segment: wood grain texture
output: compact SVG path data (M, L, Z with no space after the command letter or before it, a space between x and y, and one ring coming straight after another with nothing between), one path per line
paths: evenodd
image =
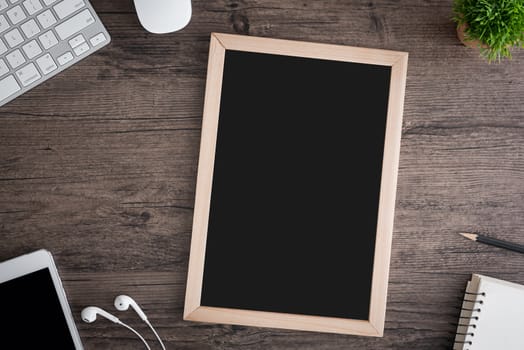
M131 0L97 1L92 2L113 37L111 45L0 109L0 256L2 260L42 247L53 251L86 349L140 349L144 347L127 330L102 320L92 325L80 323L79 312L83 306L94 304L112 311L112 299L119 293L130 293L142 306L171 349L321 349L447 349L451 347L463 291L472 271L524 284L524 256L466 240L456 233L477 231L524 244L523 224L524 210L524 51L515 51L513 60L489 65L458 41L451 18L451 1L384 0L360 2L315 0L296 1L256 0L193 0L193 21L181 32L167 35L150 35L140 28ZM384 338L375 338L192 323L182 320L210 32L238 33L278 38L407 51L409 59L395 221ZM144 333L149 340L154 338L132 312L117 315Z
M204 266L211 201L211 195L213 184L213 178L218 132L223 75L226 49L217 38L215 34L211 34L206 83L206 90L203 109L201 139L195 194L195 203L193 213L193 222L186 288L184 312L184 319L188 319L191 313L201 306Z

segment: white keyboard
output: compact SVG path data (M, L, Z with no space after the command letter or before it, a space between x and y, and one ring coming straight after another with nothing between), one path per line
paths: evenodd
M110 37L88 0L0 0L0 106L1 106L81 60L110 42Z

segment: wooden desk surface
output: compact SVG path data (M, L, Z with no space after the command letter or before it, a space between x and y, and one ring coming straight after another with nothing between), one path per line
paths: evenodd
M127 330L101 319L90 326L80 321L79 313L84 306L96 305L113 312L113 298L120 293L130 294L141 304L170 349L450 349L465 284L472 271L524 284L524 255L474 243L458 236L457 231L480 231L523 243L524 189L524 51L516 52L512 61L489 65L457 41L451 11L451 1L371 1L193 0L193 22L180 32L163 36L148 34L140 27L131 0L92 1L113 38L110 46L0 109L0 261L41 247L51 250L55 257L86 349L143 349L142 344ZM385 333L383 339L183 322L182 316L189 249L209 37L212 31L409 51L409 61L395 223ZM131 311L117 315L151 340L155 338Z

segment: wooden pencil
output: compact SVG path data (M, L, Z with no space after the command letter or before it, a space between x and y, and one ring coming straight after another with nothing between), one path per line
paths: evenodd
M498 247L507 249L521 253L524 253L524 245L519 244L511 242L501 240L474 233L458 233L461 235L471 240Z

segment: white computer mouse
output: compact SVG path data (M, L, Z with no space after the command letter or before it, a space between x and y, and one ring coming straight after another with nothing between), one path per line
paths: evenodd
M160 34L173 32L183 28L190 22L192 11L191 0L134 0L135 7L137 12L140 23L149 32Z

